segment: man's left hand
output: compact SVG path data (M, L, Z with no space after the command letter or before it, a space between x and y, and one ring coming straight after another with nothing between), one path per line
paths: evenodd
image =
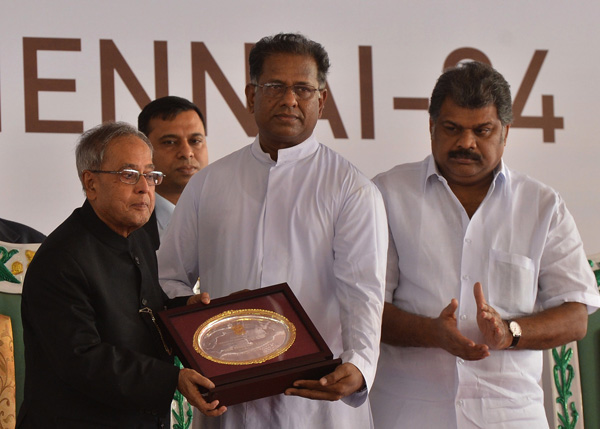
M219 407L219 401L215 400L208 404L199 392L198 385L210 389L214 389L215 387L214 383L194 370L187 368L180 369L177 388L184 396L188 401L192 405L205 415L211 417L216 417L221 415L228 409L224 406Z
M333 372L323 377L319 380L298 380L293 383L293 387L286 390L284 394L289 395L299 396L310 399L336 401L353 393L362 388L365 382L362 374L354 364L350 363L343 363L336 368Z
M481 283L477 282L474 286L474 292L477 308L477 322L480 330L484 337L485 343L492 349L498 350L507 348L510 344L512 337L508 331L508 327L495 309L486 302Z

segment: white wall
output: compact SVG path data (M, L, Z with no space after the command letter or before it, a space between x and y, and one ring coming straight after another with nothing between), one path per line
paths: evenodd
M154 41L167 41L169 93L192 99L191 43L203 41L240 100L244 101L245 72L244 45L279 31L300 31L325 46L333 62L328 83L349 138L335 139L329 121L320 121L316 131L319 139L350 159L370 177L397 164L422 159L429 151L427 113L423 110L394 110L394 97L428 97L449 53L466 46L483 52L511 84L514 98L536 51L548 51L524 108L523 116L542 116L542 95L553 95L554 116L564 118L564 129L555 130L553 143L544 143L542 129L512 127L504 159L511 167L524 171L559 190L577 221L588 254L600 252L600 228L596 227L600 203L594 185L600 182L600 171L596 168L600 155L596 133L600 43L600 3L589 1L571 3L555 0L508 1L502 2L463 0L435 1L360 1L308 0L304 2L262 1L178 1L160 2L127 0L96 2L63 0L54 2L0 0L0 217L23 222L48 234L84 201L75 171L73 150L77 133L25 132L25 75L34 71L40 79L66 79L75 81L75 92L39 91L39 119L82 121L85 130L101 122L100 40L112 40L149 97L155 98ZM209 77L206 85L210 156L213 161L253 140L247 135ZM361 139L359 46L369 46L372 53L375 131L375 139ZM78 39L81 47L73 51L38 51L37 70L24 71L23 38ZM140 108L118 74L115 78L116 119L135 123Z

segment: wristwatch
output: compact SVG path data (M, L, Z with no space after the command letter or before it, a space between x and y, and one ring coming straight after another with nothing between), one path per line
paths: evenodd
M507 320L508 325L510 333L512 334L512 340L511 345L507 348L510 349L515 348L517 345L521 337L522 332L520 326L516 321L512 320Z

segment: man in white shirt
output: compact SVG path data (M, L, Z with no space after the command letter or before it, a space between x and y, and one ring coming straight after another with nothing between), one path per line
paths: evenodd
M316 140L313 133L327 98L326 79L330 59L322 46L298 34L279 34L261 39L249 54L251 84L246 87L248 106L258 125L259 134L253 143L211 164L191 180L178 203L159 251L161 285L170 297L188 294L197 276L213 298L227 295L241 289L255 289L284 282L288 283L336 357L341 357L343 363L320 380L298 380L283 394L231 406L219 419L204 419L202 428L372 428L368 396L377 362L383 304L387 242L387 226L383 202L377 188L349 162Z
M193 175L203 168L208 164L208 152L206 139L205 122L203 114L195 104L183 98L174 96L167 96L155 100L145 106L138 117L138 129L148 136L154 148L153 160L157 170L165 174L162 184L156 188L156 203L155 210L150 220L144 227L151 236L157 248L162 236L169 222L175 206L183 190Z
M390 237L381 351L377 375L371 395L375 425L379 428L547 428L540 382L542 370L542 350L583 338L587 328L587 315L600 306L598 291L573 219L560 196L552 189L525 175L509 169L501 160L513 115L509 85L499 73L487 65L471 62L446 71L439 79L433 92L429 109L432 154L422 162L400 165L374 179L382 194L387 208Z

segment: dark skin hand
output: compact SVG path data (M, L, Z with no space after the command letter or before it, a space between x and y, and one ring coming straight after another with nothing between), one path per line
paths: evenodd
M224 406L218 407L219 401L217 400L210 403L206 402L198 389L198 385L210 389L216 387L211 381L194 370L189 368L185 368L180 370L177 389L184 395L190 404L200 410L204 415L214 417L222 415L228 409Z
M224 406L218 407L219 401L217 400L207 403L202 396L197 386L201 386L207 389L212 389L216 386L210 380L192 369L185 368L180 370L178 385L177 389L183 394L191 405L195 407L206 416L216 417L221 415L228 409ZM210 304L210 298L207 292L202 293L190 296L187 301L187 305L201 303L206 304Z
M286 390L284 395L293 395L315 400L321 400L336 401L342 398L350 395L359 390L363 387L365 382L363 376L356 366L351 363L344 363L336 367L335 371L317 380L298 380L293 383L293 387Z
M586 305L578 302L566 302L556 307L547 309L533 315L515 319L521 327L523 333L516 349L544 350L554 348L573 341L581 340L585 335L587 331L588 314ZM496 310L486 302L481 285L478 281L474 286L474 294L477 305L477 320L479 328L484 336L486 344L493 349L504 349L510 346L512 339L506 320L503 320Z
M458 300L452 299L449 305L443 309L438 318L433 319L434 326L438 326L433 331L437 333L436 340L440 347L453 355L460 357L466 360L479 360L489 356L489 347L485 344L478 344L465 336L457 329L457 322L456 311L458 307Z
M481 283L477 282L474 286L474 294L477 306L477 322L480 330L485 338L485 342L491 349L500 350L509 347L512 342L512 335L508 329L508 327L496 310L487 303L484 296Z
M196 304L202 302L200 303L209 304L210 302L210 298L208 293L206 292L201 292L203 293L193 295L189 297L187 301L187 305Z
M210 302L210 297L208 292L201 292L203 293L196 294L189 297L186 303L188 305L200 303L207 304L211 303ZM229 295L232 295L247 291L249 291L249 289L244 289L232 293Z
M390 303L385 303L384 307L382 331L382 342L395 346L440 348L455 356L468 360L479 360L489 356L489 347L485 344L478 344L466 337L458 330L456 314L459 302L453 298L447 307L442 310L437 318L432 318L418 315L402 310Z

